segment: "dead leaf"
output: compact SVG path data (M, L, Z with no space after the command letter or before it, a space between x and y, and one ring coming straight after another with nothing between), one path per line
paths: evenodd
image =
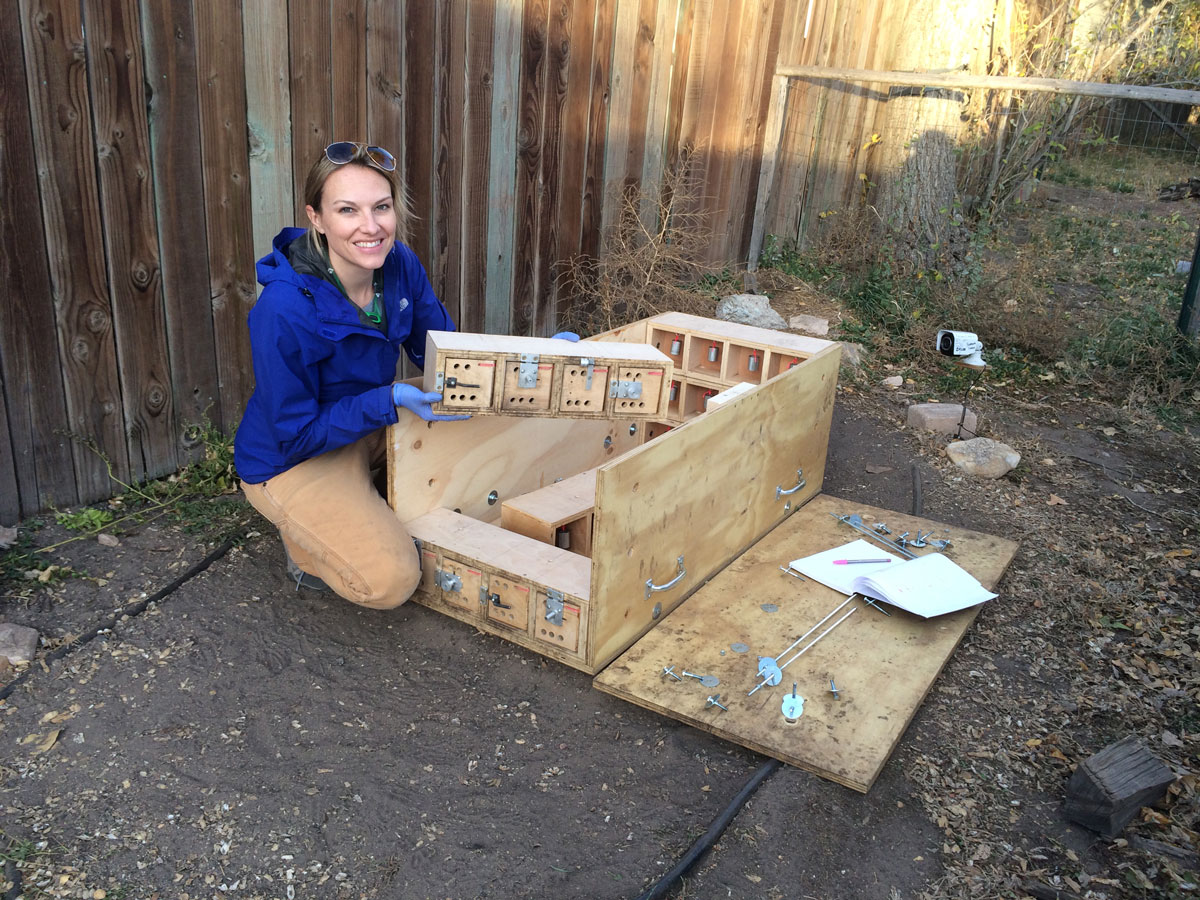
M17 527L8 527L0 526L0 549L6 550L10 548L16 541L18 537L18 531Z
M1112 436L1117 433L1117 429L1110 427L1106 427L1102 429L1102 433L1107 436Z
M41 738L36 747L31 751L33 755L41 754L50 750L56 742L61 733L61 729L54 729L45 736ZM32 736L36 738L40 736Z
M1184 747L1184 742L1172 732L1164 730L1161 736L1161 739L1164 746L1173 747Z
M119 539L113 535L103 532L97 535L97 542L102 545L108 547L117 547L120 543Z
M749 874L750 875L746 875L746 878L756 884L760 883L762 880L761 876Z
M1190 548L1178 548L1165 552L1163 557L1172 559L1177 558L1183 558L1192 556L1195 552Z
M1047 501L1047 505L1068 505L1067 501L1057 495L1052 493Z
M867 464L864 469L871 474L880 474L893 471L893 467L873 464Z

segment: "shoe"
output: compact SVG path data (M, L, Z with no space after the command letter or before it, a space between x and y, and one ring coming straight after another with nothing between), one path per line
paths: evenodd
M301 586L323 592L331 592L332 590L322 579L300 569L290 556L285 545L286 570L289 577L295 582L297 592Z

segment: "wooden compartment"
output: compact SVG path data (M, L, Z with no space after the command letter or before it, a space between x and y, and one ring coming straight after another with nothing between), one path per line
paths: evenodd
M501 410L523 414L536 413L545 413L551 410L551 399L554 386L555 366L550 363L533 362L527 363L516 357L506 357L503 364L504 374L499 406ZM524 376L528 376L528 384Z
M496 363L491 360L483 360L460 357L447 357L444 363L443 405L447 410L468 411L477 411L490 408L493 404L493 398Z
M720 378L722 371L724 358L727 350L725 342L717 338L698 334L689 334L685 344L685 372L693 374L706 374L714 378Z
M759 347L750 347L740 344L730 343L728 347L723 375L724 380L735 382L761 383L767 363L767 352L765 348Z
M661 352L667 354L672 361L676 368L683 368L683 355L686 335L680 332L650 328L649 344Z
M802 362L802 358L798 355L776 351L770 353L767 363L768 378L773 378L783 372L795 367Z
M662 415L673 366L669 357L646 344L621 341L572 341L550 338L529 338L432 331L427 334L423 389L444 394L442 401L433 405L435 412L469 412L474 416L494 415L587 418L645 418ZM647 332L644 325L638 331L626 330L621 333L634 341Z
M505 501L501 510L501 527L506 529L584 556L590 556L593 506L595 498L595 468L536 490ZM563 547L562 533L564 532L569 546Z

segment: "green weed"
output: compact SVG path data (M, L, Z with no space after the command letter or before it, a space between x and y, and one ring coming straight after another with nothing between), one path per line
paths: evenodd
M111 524L114 518L113 514L110 510L93 507L86 507L75 512L65 511L55 511L55 518L58 523L69 530L79 532L94 533Z

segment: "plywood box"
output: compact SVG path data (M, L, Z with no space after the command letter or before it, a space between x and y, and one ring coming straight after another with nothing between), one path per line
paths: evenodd
M840 354L838 343L671 313L634 323L571 348L579 356L594 346L626 343L644 353L649 345L674 361L659 413L653 420L609 410L604 417L474 416L467 421L427 423L406 415L389 435L389 502L422 545L423 578L416 601L597 677L597 687L866 790L975 611L932 625L898 614L893 625L870 623L870 641L881 627L899 649L887 658L887 677L909 678L884 729L849 719L824 722L831 736L797 752L795 729L759 728L761 712L730 713L723 729L717 709L676 686L660 669L673 664L697 670L702 655L729 649L739 624L762 619L762 596L792 589L799 583L777 570L795 548L853 539L854 533L827 514L841 502L821 495ZM998 578L1016 545L981 536L965 540L957 561L982 580ZM757 653L797 623L792 616L760 622L749 636ZM872 746L853 767L840 768L826 759L828 748L870 739ZM751 679L754 665L728 651L720 656L724 679L740 666ZM688 391L711 391L714 397L736 384L718 405L684 401ZM867 665L879 661L868 643L857 664L863 679L879 678ZM755 559L754 585L775 574L762 590L736 575ZM783 543L764 558L760 550L779 534ZM475 359L463 345L444 359ZM804 603L823 603L819 584ZM865 699L874 688L864 683L855 686ZM924 652L917 664L904 655Z
M509 541L504 521L542 539L541 547L588 566L588 595L570 594L586 607L576 648L555 657L593 675L646 632L696 588L821 489L840 353L838 343L809 340L797 347L792 336L739 325L723 346L750 347L769 360L773 354L798 362L709 413L664 420L674 427L647 441L652 425L624 410L605 419L474 416L467 421L426 423L406 415L392 430L389 443L389 487L392 506L433 555L425 557L433 566L439 558L472 566L484 577L489 569L514 576L513 565L545 565L546 555L528 561L529 544ZM656 352L644 339L668 330L707 346L730 326L725 322L673 315L594 340L566 344L577 357L623 360L623 364ZM539 652L546 650L535 627L550 613L531 588L534 608L528 623L499 622L479 613L479 588L472 583L473 598L439 588L430 576L415 599ZM438 509L454 511L504 535L488 546L504 545L509 568L447 543L447 533L423 517ZM430 339L438 360L473 359L491 344L477 336L440 333ZM582 479L591 499L575 497L565 519L549 508ZM590 518L590 527L577 527L570 550L556 546L558 526ZM678 378L693 377L685 359Z
M424 390L440 392L444 398L433 407L436 412L488 415L588 418L653 418L665 415L665 396L671 381L673 366L668 356L644 344L485 335L435 331L427 333Z

